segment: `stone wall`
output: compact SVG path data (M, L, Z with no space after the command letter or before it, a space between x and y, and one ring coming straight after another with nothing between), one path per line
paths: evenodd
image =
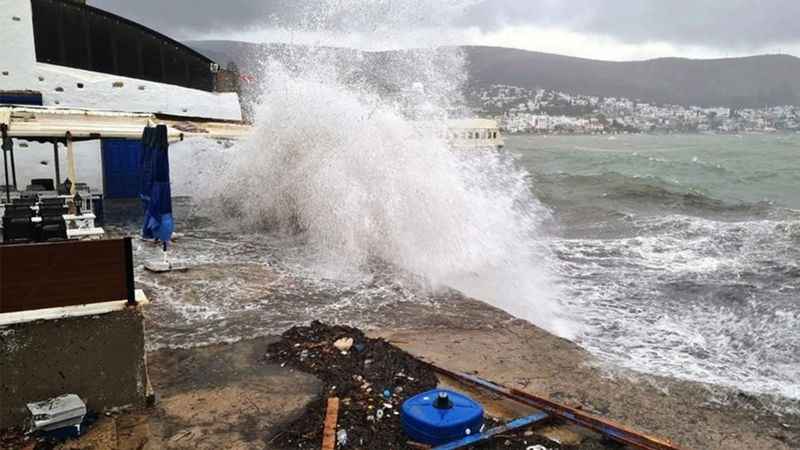
M148 384L145 360L143 314L138 308L128 309L101 315L42 321L0 327L0 425L0 430L23 425L28 417L26 403L44 400L64 394L73 393L84 399L90 411L100 412L115 407L130 406L143 406L146 402Z

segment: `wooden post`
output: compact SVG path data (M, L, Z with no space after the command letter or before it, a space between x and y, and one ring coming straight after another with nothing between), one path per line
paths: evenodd
M67 132L66 136L67 152L67 160L68 168L67 166L68 173L67 175L71 182L71 188L70 195L74 195L76 191L76 186L77 182L76 177L76 172L73 140L70 132Z
M337 397L328 398L326 415L324 423L323 433L322 450L334 450L336 446L336 439L337 441L336 431L338 419L339 401Z

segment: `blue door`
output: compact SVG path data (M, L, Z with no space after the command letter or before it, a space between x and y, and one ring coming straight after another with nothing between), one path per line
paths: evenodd
M105 139L102 142L102 153L104 185L104 198L115 199L138 198L140 185L139 161L142 150L142 144L140 140Z

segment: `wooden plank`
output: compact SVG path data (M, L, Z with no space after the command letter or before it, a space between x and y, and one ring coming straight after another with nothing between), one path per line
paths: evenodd
M63 307L25 311L5 313L0 314L0 327L20 324L34 322L42 320L57 320L78 317L93 316L110 313L123 310L130 305L127 300L120 300L106 302ZM138 306L144 306L149 304L149 300L142 290L136 290L136 301Z
M82 241L0 246L0 277L4 281L0 287L0 313L4 313L62 307L128 299L128 270L124 240Z
M326 415L324 423L323 434L322 450L334 450L336 446L336 431L338 419L339 401L337 397L328 398Z

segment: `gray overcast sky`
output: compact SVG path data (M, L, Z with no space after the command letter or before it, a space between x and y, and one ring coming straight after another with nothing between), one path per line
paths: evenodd
M135 20L179 39L225 38L256 41L288 41L345 45L364 48L392 48L425 44L474 44L497 45L601 59L637 59L667 56L705 57L734 56L768 52L800 55L800 0L451 0L231 0L217 1L179 0L89 0L90 4ZM303 19L307 26L297 26Z

